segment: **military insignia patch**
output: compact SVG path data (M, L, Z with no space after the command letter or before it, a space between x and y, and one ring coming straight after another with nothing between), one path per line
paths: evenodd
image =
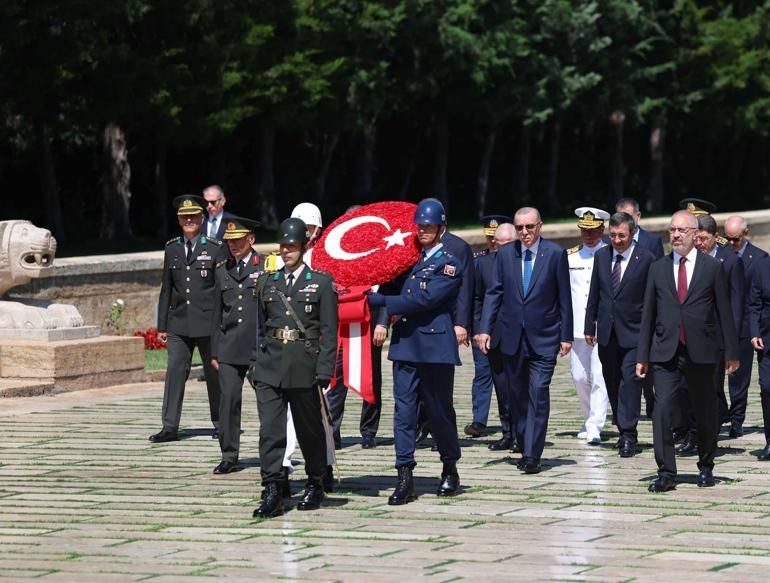
M421 290L425 290L427 288L427 284L425 281L421 281L419 284L419 286Z
M453 265L445 265L443 272L443 274L450 277L454 277L456 273L456 267Z
M201 272L200 273L202 278L208 277L207 276L207 270L201 270Z
M305 312L309 314L312 312L312 304L306 304L305 307Z

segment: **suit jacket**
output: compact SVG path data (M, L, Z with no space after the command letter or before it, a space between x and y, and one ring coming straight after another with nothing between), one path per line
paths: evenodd
M655 260L654 254L637 243L633 248L616 293L612 286L613 250L610 245L599 250L594 257L594 265L588 297L584 327L584 335L597 336L598 343L604 346L608 344L614 329L618 343L621 347L630 349L637 346L641 324L646 284L649 269Z
M514 355L519 351L522 334L522 330L526 329L529 342L535 353L542 356L556 356L561 342L572 342L574 337L569 269L566 251L556 243L541 238L527 293L524 295L522 267L523 257L521 241L516 241L503 246L498 250L493 271L492 284L486 293L479 328L480 333L491 334L496 320L500 320L501 352L508 355Z
M460 289L458 293L454 314L454 324L464 327L470 334L473 323L473 304L474 270L473 253L469 244L459 237L446 231L441 240L443 251L453 256L459 263L462 280Z
M675 356L679 343L680 325L684 323L687 351L691 361L702 364L714 364L718 361L723 343L726 360L738 359L738 342L731 310L725 275L720 261L703 253L697 252L692 276L684 303L679 301L674 277L673 256L669 254L653 263L648 274L637 354L637 362L667 362ZM722 328L722 343L717 338L717 321Z
M250 259L239 276L237 263L233 257L217 265L215 276L215 297L212 324L211 356L222 362L237 365L247 365L255 359L256 337L257 300L255 293L257 279L264 270L261 256L253 252Z
M396 295L385 295L387 314L396 317L388 357L391 361L461 365L455 332L453 313L462 282L461 262L452 255L441 249L425 260L421 258L404 278ZM383 294L388 294L387 290L382 290Z
M748 315L751 337L761 337L765 346L764 353L770 352L770 257L764 257L757 260L753 271L752 282L749 296Z
M215 236L216 239L221 240L223 239L224 232L225 232L228 218L237 216L227 211L223 210L222 216L218 226L217 232ZM206 219L203 225L203 229L207 235L208 231L209 218L206 214Z
M337 326L338 322L337 297L331 276L325 272L311 269L306 265L288 295L283 269L273 273L263 273L257 281L259 343L252 380L281 388L308 388L319 382L328 382L333 376L337 347ZM286 294L295 313L307 331L307 341L285 341L266 335L271 329L280 328L294 330L299 329L278 295L279 291Z
M740 257L743 262L745 279L746 301L749 301L748 295L752 285L752 278L755 267L761 259L768 256L768 253L754 245L749 241L747 244L742 256ZM740 338L750 338L750 331L748 313L748 306L744 311L744 315L740 331Z
M736 331L740 331L746 308L746 299L749 291L746 287L744 262L733 252L731 247L727 247L717 246L716 259L720 260L724 269L730 297L731 308L734 320Z
M213 240L201 235L196 241L191 261L186 260L186 247L183 237L177 237L167 242L164 254L163 275L158 305L158 330L189 337L208 337L211 333L211 319L214 306L215 266L230 255L228 247L218 240Z
M497 252L480 253L475 259L474 307L474 319L473 334L477 334L479 330L483 309L486 292L491 286L494 267L497 256ZM494 320L491 337L491 347L496 348L500 342L500 331L499 320Z
M664 256L664 249L662 240L660 236L644 229L640 226L637 227L638 235L636 238L636 244L642 248L651 252L656 260ZM603 239L605 243L610 244L610 240L608 235L604 235Z

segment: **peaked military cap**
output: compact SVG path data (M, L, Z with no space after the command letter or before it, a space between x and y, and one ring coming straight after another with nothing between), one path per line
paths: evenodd
M592 207L580 207L574 210L576 216L578 217L577 226L582 229L593 229L601 227L604 225L604 221L609 219L610 215L606 211Z
M684 198L678 202L681 208L681 209L689 211L696 216L704 215L708 215L717 211L717 206L713 203L709 201L697 198Z
M226 227L224 232L223 239L227 240L240 239L251 233L254 233L255 229L262 224L258 221L236 216L232 216L226 218Z
M487 215L480 219L482 223L484 235L490 237L494 236L497 228L500 224L509 223L513 223L512 217L505 215Z
M184 215L191 215L201 213L203 213L206 203L205 199L203 197L195 195L185 194L186 195L181 195L174 198L172 204L177 210L177 215L183 216Z

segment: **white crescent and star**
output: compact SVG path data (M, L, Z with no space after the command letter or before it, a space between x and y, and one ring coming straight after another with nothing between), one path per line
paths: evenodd
M364 224L370 223L374 223L382 225L390 232L391 228L389 224L385 219L375 216L358 216L338 225L328 232L324 245L326 251L331 258L342 260L352 260L367 256L381 249L382 248L378 247L365 251L353 253L344 250L341 245L342 238L352 229ZM411 232L403 233L399 227L395 232L381 239L387 243L386 250L393 246L405 246L404 240L412 234Z

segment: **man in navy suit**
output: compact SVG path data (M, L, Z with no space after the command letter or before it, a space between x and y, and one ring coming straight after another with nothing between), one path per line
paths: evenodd
M751 337L748 318L748 310L746 308L739 332L740 367L735 375L729 376L728 383L731 403L730 408L731 424L730 437L741 437L743 433L743 424L745 419L748 393L755 351L750 342ZM751 288L753 274L755 267L761 259L768 256L767 252L755 246L748 240L749 230L746 219L738 215L729 217L726 221L724 228L725 236L731 244L734 252L743 261L745 280L745 287L747 294Z
M634 242L635 221L628 213L619 212L611 215L609 225L611 246L602 248L595 254L593 271L586 310L584 329L586 341L591 345L599 344L598 352L609 397L620 436L619 445L621 458L635 456L638 437L637 427L641 408L642 380L635 375L636 357L648 269L655 259L652 253Z
M574 338L569 267L566 251L555 243L541 238L542 221L538 209L525 207L518 210L514 217L514 225L520 240L500 248L493 272L492 285L486 294L479 329L478 346L486 354L491 346L491 334L496 320L500 321L500 349L505 358L512 394L509 401L517 442L521 445L523 455L517 466L526 473L540 473L550 408L549 387L556 363L556 357L568 355Z
M226 199L225 195L221 187L217 185L213 185L206 187L203 191L203 196L206 202L207 219L203 226L202 230L206 236L212 239L222 240L228 223L227 219L236 216L224 210Z
M456 426L456 416L453 404L454 369L460 362L453 316L456 300L462 284L461 262L443 248L442 235L446 227L446 216L442 205L437 201L428 199L418 204L414 220L421 249L421 257L407 275L394 295L390 295L386 285L381 288L382 292L368 295L371 308L385 307L389 316L396 316L388 357L393 362L394 434L398 483L388 502L391 506L405 504L416 499L412 473L416 463L414 455L418 420L418 398L423 403L443 465L441 481L437 491L437 496L453 496L459 493L460 484L456 464L461 455Z
M760 393L763 416L766 445L758 455L758 461L770 461L770 257L759 260L754 270L749 298L749 321L752 347L757 351L758 359Z

